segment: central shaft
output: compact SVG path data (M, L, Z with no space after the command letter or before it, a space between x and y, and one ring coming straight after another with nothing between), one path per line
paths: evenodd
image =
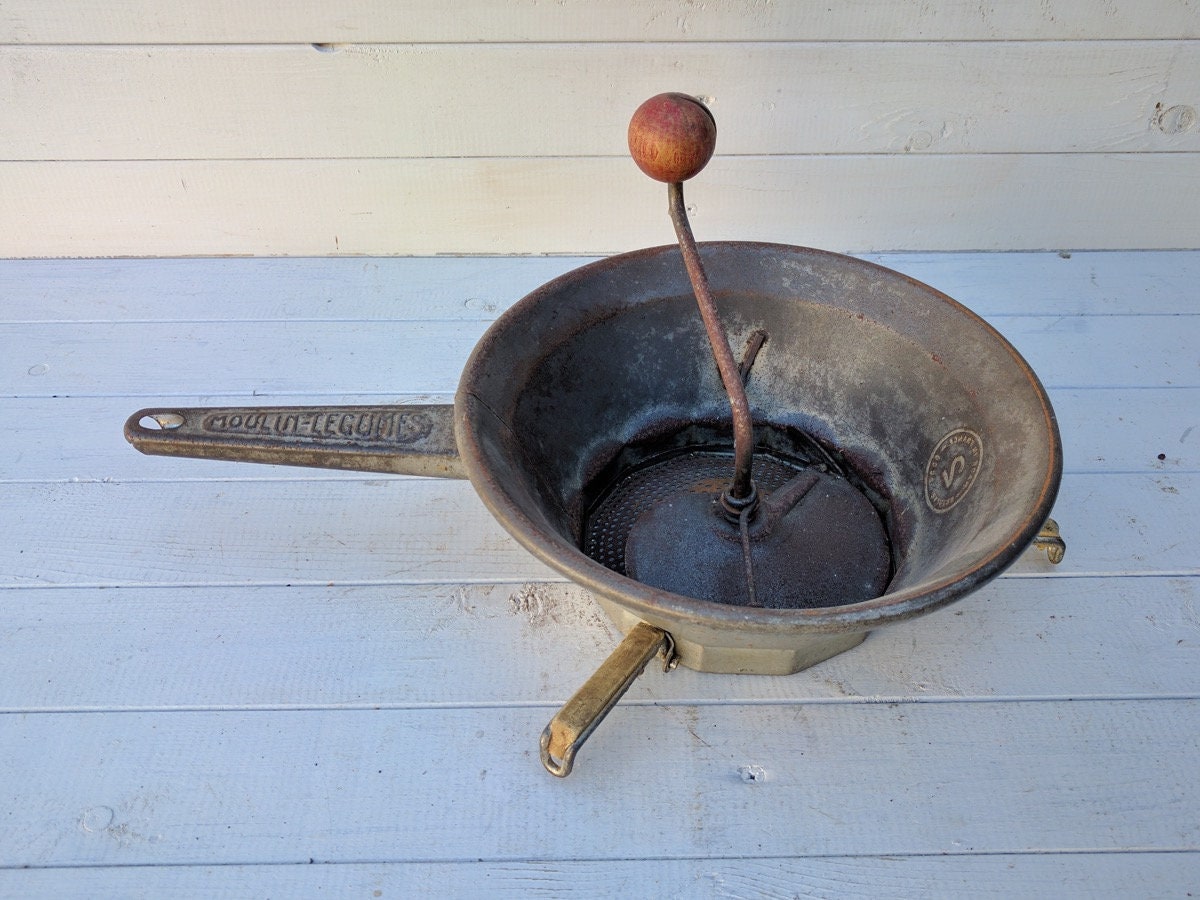
M715 148L716 122L707 106L698 99L679 93L666 93L650 98L636 110L629 126L628 141L631 155L640 169L651 178L668 184L670 215L720 376L732 410L735 463L732 481L720 499L725 512L732 521L745 523L754 513L757 501L752 475L754 441L752 419L745 391L743 374L734 359L727 335L722 327L688 219L683 196L683 182L693 177L707 165ZM757 348L748 352L747 365Z
M729 399L732 413L734 445L734 472L731 484L722 500L728 509L738 512L756 502L752 473L754 439L752 419L739 365L735 360L726 334L720 322L709 284L687 216L682 182L671 182L669 186L669 210L686 267L713 352L720 377Z

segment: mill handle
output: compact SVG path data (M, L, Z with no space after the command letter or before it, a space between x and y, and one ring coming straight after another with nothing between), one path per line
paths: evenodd
M136 449L147 454L451 478L466 478L455 443L453 405L423 405L166 408L147 408L134 413L126 422L124 436Z

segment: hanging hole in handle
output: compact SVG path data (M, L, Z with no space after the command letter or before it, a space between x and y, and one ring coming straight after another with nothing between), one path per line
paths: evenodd
M142 417L138 423L141 428L148 430L169 430L181 427L185 422L184 417L176 413L164 412L148 414Z
M561 778L569 775L573 768L576 752L581 742L573 744L565 751L562 757L558 757L551 751L552 733L551 725L547 725L541 735L539 744L540 754L543 765L551 774Z

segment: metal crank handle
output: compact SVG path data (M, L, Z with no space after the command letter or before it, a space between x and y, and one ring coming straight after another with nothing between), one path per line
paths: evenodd
M566 777L572 770L576 754L592 733L655 656L661 654L664 660L664 672L675 667L674 641L667 632L640 621L626 636L595 673L566 703L551 720L541 735L540 750L542 763L549 772L558 777Z
M451 478L466 478L455 443L453 405L187 408L147 408L134 413L125 423L125 438L139 451L147 454Z

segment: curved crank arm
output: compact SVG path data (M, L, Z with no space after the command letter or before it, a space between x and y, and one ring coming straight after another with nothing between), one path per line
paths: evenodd
M146 408L135 413L125 423L125 438L139 451L148 454L413 475L466 478L455 443L452 405L332 406L196 408Z
M544 729L540 741L541 760L546 769L556 777L566 777L572 771L575 755L595 729L642 673L650 660L660 653L664 658L664 671L673 668L675 664L673 639L667 632L640 621L627 635L593 675L567 702Z

